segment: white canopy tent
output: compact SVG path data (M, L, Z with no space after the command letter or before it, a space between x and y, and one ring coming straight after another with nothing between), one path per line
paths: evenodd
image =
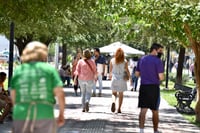
M126 55L131 54L135 54L142 55L146 54L144 52L131 47L120 42L115 42L113 43L112 43L103 47L100 48L100 52L103 53L107 53L114 54L118 48L122 48L124 52Z

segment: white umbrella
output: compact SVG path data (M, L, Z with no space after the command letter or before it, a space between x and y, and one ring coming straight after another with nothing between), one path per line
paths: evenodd
M118 48L122 48L125 54L135 54L144 55L145 53L144 52L131 47L124 44L120 42L115 42L111 44L100 48L100 52L103 53L111 53L111 54L115 53Z

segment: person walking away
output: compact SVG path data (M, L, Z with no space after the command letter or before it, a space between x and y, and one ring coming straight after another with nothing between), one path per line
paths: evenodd
M193 81L194 81L195 84L196 82L195 77L194 66L194 62L190 65L190 69Z
M79 60L81 59L81 55L82 55L79 51L76 56L74 58L72 62L72 70L71 74L73 74L71 76L74 81L75 76L74 71L75 73L76 67L77 65ZM78 82L78 78L76 78L77 82L76 80L76 84L73 85L74 91L76 96L78 96L77 89L78 91L78 85L79 87Z
M75 75L76 75L74 79L74 84L77 85L77 78L81 89L82 109L83 108L82 112L88 112L89 110L89 104L92 92L92 88L94 87L95 82L97 73L96 68L96 67L95 63L93 59L91 59L91 54L89 49L87 49L83 51L83 58L79 60L77 66L76 65Z
M10 98L8 94L8 91L5 90L4 85L4 81L6 80L6 76L7 76L5 72L0 72L0 124L3 124L4 120L9 113L11 113L12 103Z
M63 88L62 89L63 84L56 69L46 62L47 60L48 50L46 45L40 42L35 41L28 43L24 50L22 54L21 59L23 63L15 69L14 74L11 80L11 96L14 107L13 108L13 133L56 133L56 125L60 126L64 125L65 120L64 119L64 113L65 99ZM56 103L55 96L58 102L59 108L59 114L57 119L55 122L54 113L54 104Z
M66 70L65 71L66 75L67 85L69 87L71 83L71 70L70 65L66 65Z
M95 62L96 64L98 74L97 79L99 86L99 92L98 96L100 97L102 96L102 92L103 84L102 82L105 71L105 67L106 61L104 56L100 54L100 50L99 48L95 48L94 51ZM95 97L96 95L96 84L93 89L93 94L91 95Z
M138 78L139 77L135 76L136 66L134 66L131 74L132 86L134 87L130 90L132 91L135 90L133 91L137 91Z
M125 70L130 78L130 73L128 67L128 63L125 59L124 55L124 51L120 48L119 47L116 51L114 58L111 59L110 64L109 77L111 80L112 99L111 111L114 112L115 112L116 108L116 103L117 95L119 94L118 106L117 113L121 113L121 108L123 101L123 92L127 90L127 80L124 79L124 72Z
M64 86L65 84L66 78L65 65L62 65L59 70L59 74L61 79L63 83Z
M133 90L136 91L137 90L138 78L139 77L135 76L135 73L138 60L138 57L134 57L133 60L132 67L131 65L132 70L131 77L131 84L133 88L130 90L133 91Z
M160 87L159 89L160 81L164 79L164 70L162 62L157 56L158 54L158 49L162 47L160 44L154 43L153 43L150 49L150 54L142 57L139 61L136 70L136 76L141 78L141 83L139 93L138 107L142 109L140 109L139 119L139 123L140 133L142 133L144 132L144 128L146 113L149 108L152 112L152 117L154 133L161 133L158 131L159 115L160 93Z

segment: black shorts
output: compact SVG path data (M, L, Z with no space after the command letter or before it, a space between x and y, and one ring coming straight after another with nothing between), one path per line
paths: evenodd
M138 107L143 108L150 108L152 110L158 110L160 103L160 90L159 85L141 85L140 88L139 92L139 96Z

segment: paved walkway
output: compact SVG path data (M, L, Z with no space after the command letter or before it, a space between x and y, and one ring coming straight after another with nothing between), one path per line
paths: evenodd
M73 89L71 88L65 88L66 98L67 103L65 113L66 122L64 126L58 130L58 133L138 133L138 116L139 110L137 107L137 102L138 92L125 91L124 95L124 99L122 107L122 113L120 114L116 113L112 113L110 108L111 106L111 92L108 87L110 83L109 81L104 81L104 86L108 86L103 89L103 93L102 97L92 97L90 103L90 109L88 113L83 113L81 106L81 100L80 96L74 96ZM160 109L160 120L159 129L164 133L200 133L200 128L188 123L181 115L177 113L175 108L170 106L162 99ZM145 129L145 133L153 133L152 126L151 117L151 113L152 112L148 111L146 119ZM7 122L0 126L0 133L11 133L11 122ZM58 110L55 108L55 114L58 115Z

